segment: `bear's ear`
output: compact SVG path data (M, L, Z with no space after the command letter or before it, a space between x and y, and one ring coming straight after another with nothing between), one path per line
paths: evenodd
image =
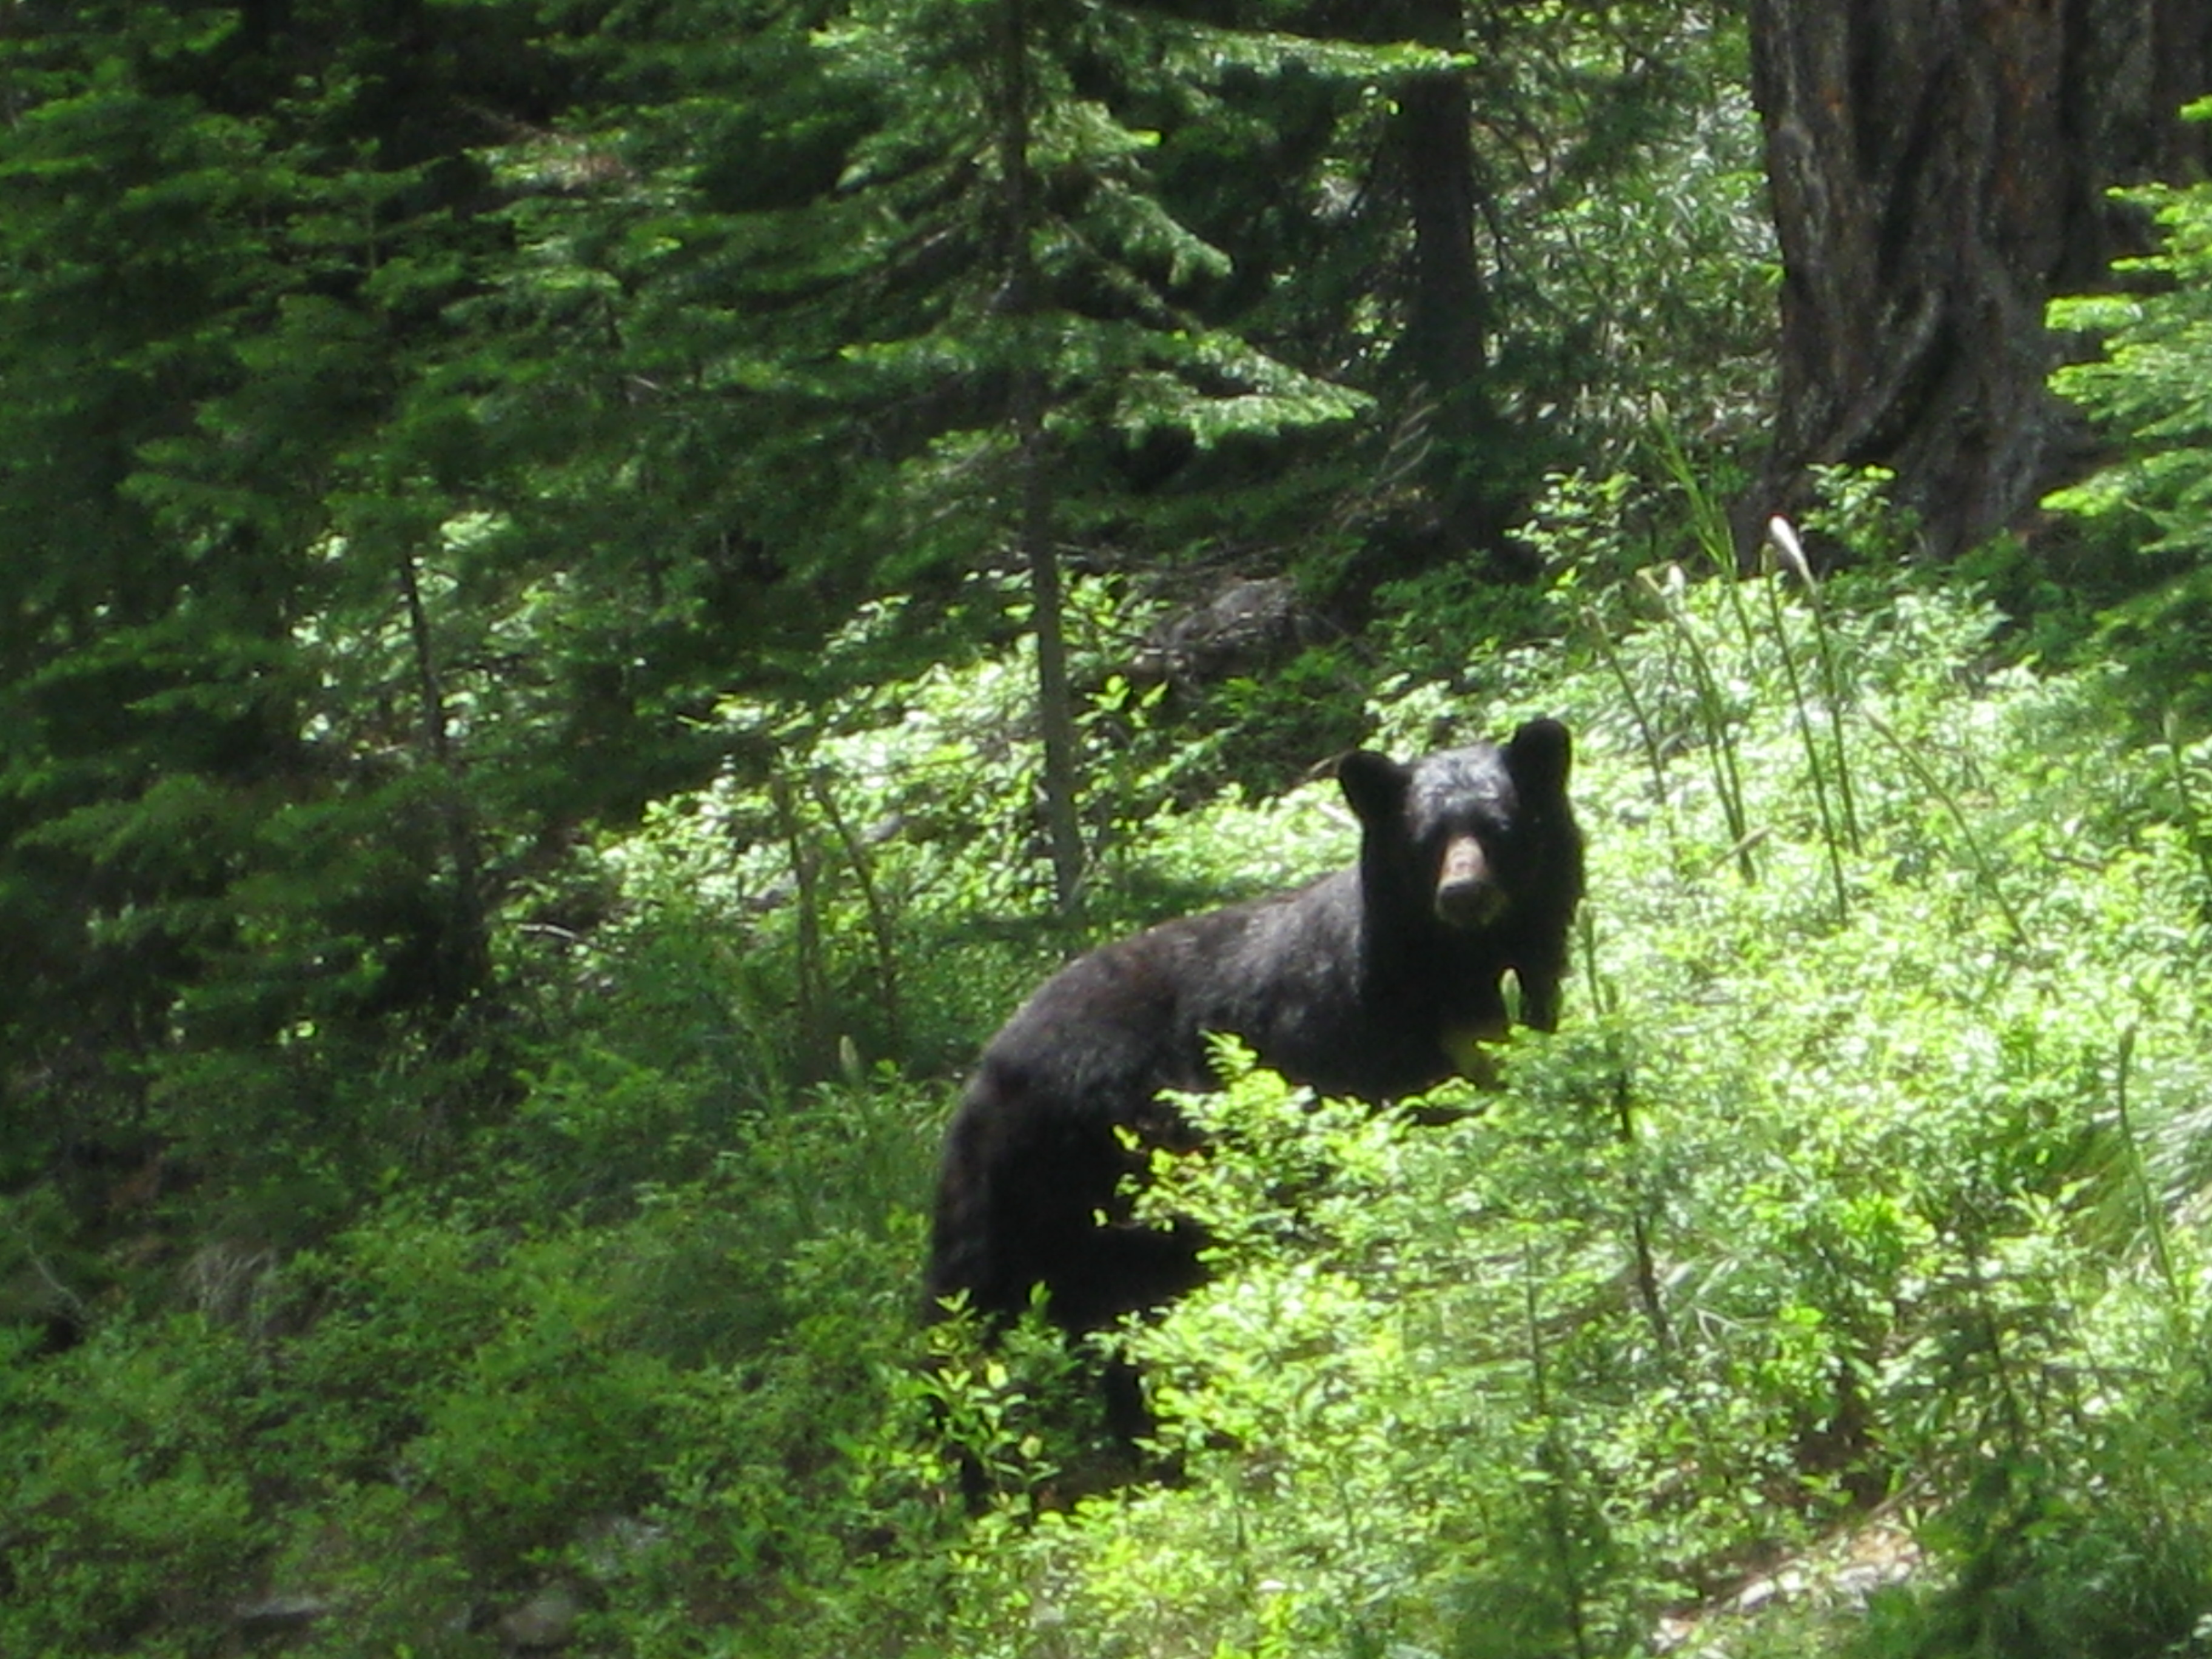
M1571 764L1571 740L1567 728L1555 719L1541 718L1524 722L1515 732L1507 745L1507 767L1522 793L1540 798L1564 796Z
M1343 756L1336 762L1335 773L1345 796L1364 825L1395 820L1401 813L1411 776L1409 769L1382 755L1365 750L1353 750Z

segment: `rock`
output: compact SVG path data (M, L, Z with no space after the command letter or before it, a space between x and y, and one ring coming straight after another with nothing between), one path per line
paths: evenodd
M511 1648L526 1651L541 1651L561 1647L569 1641L584 1610L582 1601L574 1585L557 1580L541 1588L523 1603L500 1617L495 1625L496 1635Z
M1302 606L1295 582L1286 576L1265 579L1234 579L1217 589L1206 601L1170 616L1153 628L1130 666L1131 677L1142 684L1168 680L1180 685L1201 684L1261 669L1298 647L1310 631L1312 620Z

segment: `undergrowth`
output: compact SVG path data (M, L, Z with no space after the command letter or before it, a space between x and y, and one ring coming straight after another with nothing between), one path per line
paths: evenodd
M0 1371L0 1652L490 1656L542 1641L603 1655L1486 1656L1707 1652L2194 1654L2212 1601L2212 1448L2206 1445L2204 932L2212 902L2196 803L2212 797L2212 747L2139 739L2097 672L2045 678L2006 663L1993 613L1971 593L1911 576L1817 592L1787 558L1741 581L1637 568L1585 526L1552 548L1560 647L1379 687L1361 738L1403 752L1547 711L1571 723L1592 887L1564 1029L1504 1046L1496 1091L1449 1085L1423 1117L1312 1101L1227 1056L1228 1086L1188 1104L1213 1133L1206 1155L1163 1161L1153 1201L1206 1216L1222 1239L1209 1287L1118 1338L1146 1374L1162 1424L1141 1479L1097 1444L1085 1357L1036 1332L989 1349L957 1321L921 1335L915 1291L935 1142L962 1059L1071 941L1018 920L1042 907L1019 660L990 660L794 717L748 708L788 763L677 801L578 866L605 920L505 942L540 986L525 1088L427 1185L337 1170L359 1198L310 1248L279 1249L244 1225L143 1263L63 1352L23 1338ZM1355 832L1326 785L1194 800L1206 757L1180 750L1143 696L1103 673L1091 726L1112 778L1093 818L1095 931L1305 878L1346 860ZM33 1196L6 1212L7 1272L69 1277ZM1822 1571L1862 1546L1879 1571Z

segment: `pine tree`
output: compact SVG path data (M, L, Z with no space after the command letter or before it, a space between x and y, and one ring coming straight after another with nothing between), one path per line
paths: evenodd
M233 1064L285 1071L308 1048L397 1017L430 1032L488 990L483 833L455 745L457 651L437 638L467 524L492 475L453 348L450 317L506 240L469 143L489 136L479 99L507 93L526 18L519 9L442 15L414 7L219 8L85 8L32 22L6 45L16 118L0 137L0 192L6 199L0 351L8 370L5 635L1 637L0 921L10 941L9 1091L28 1155L139 1120L149 1084L170 1129L211 1146L253 1144Z

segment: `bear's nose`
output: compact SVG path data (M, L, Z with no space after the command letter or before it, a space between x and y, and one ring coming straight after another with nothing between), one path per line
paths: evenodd
M1458 929L1481 927L1495 921L1504 907L1504 896L1492 879L1488 862L1479 842L1470 835L1455 837L1446 847L1434 899L1435 915L1445 926Z

